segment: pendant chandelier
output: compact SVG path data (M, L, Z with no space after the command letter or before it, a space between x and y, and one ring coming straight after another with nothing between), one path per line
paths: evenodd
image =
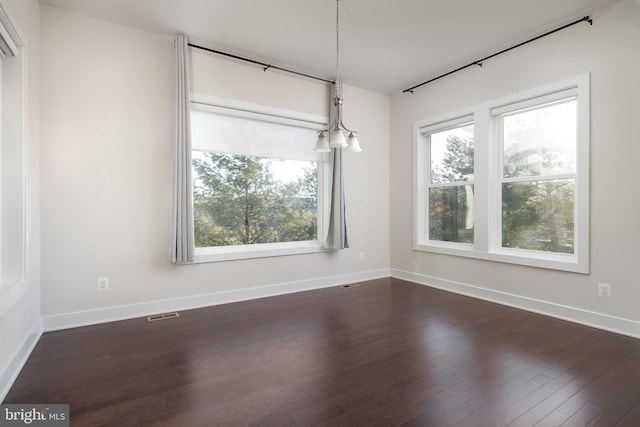
M336 96L334 100L335 111L334 116L334 120L328 128L319 132L318 139L315 148L315 152L330 152L332 148L345 149L346 151L357 152L362 151L356 136L357 132L349 129L342 123L342 105L343 101L342 94L342 83L340 74L339 51L340 44L339 33L339 11L340 7L339 0L336 0Z

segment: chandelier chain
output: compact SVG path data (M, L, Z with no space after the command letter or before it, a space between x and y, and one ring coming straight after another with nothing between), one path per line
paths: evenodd
M339 50L340 46L339 21L339 0L336 0L336 82L338 90L340 90L339 84L340 78L340 63Z

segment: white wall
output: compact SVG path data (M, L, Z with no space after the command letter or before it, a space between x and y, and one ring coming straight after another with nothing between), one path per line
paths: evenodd
M350 249L334 253L313 254L191 265L173 265L167 261L171 211L171 186L174 127L174 55L173 40L131 28L49 7L42 6L42 278L43 311L46 327L53 328L180 306L180 302L154 303L161 300L187 298L182 306L220 301L217 297L191 299L197 295L231 291L233 295L250 295L328 285L329 279L350 280L388 275L389 259L389 186L388 182L389 96L345 85L345 121L358 130L364 152L348 156L345 166ZM246 79L230 73L215 77L231 85L252 89ZM97 277L110 276L110 291L97 291ZM296 97L295 93L281 87L277 92L283 97ZM253 71L257 78L265 73L257 66ZM235 293L250 287L264 290ZM365 261L358 261L358 252L365 252Z
M23 97L25 133L24 153L26 213L25 217L27 237L25 259L25 280L7 292L4 288L0 294L0 400L1 402L39 337L41 332L40 311L40 263L39 146L39 69L40 41L39 18L40 8L38 0L3 0L2 5L9 14L13 16L25 46L22 52L24 63L23 71L25 92Z
M593 26L580 24L486 62L483 68L472 68L420 88L413 94L397 94L392 97L391 142L391 249L391 266L395 274L491 298L508 300L514 294L521 303L535 306L537 301L548 302L547 309L574 313L579 317L591 313L631 320L623 324L634 329L623 331L640 337L640 282L638 278L638 246L640 231L637 220L640 209L640 198L635 184L640 181L640 143L637 123L640 116L640 54L640 7L632 0L624 0L594 14ZM591 72L591 275L576 274L412 251L412 123L478 103L580 74ZM597 282L612 283L612 298L606 299L597 297Z

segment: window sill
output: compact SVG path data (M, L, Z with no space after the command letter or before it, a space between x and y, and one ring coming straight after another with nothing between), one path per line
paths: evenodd
M585 262L581 262L578 256L569 254L560 254L518 249L502 249L490 252L483 252L474 249L472 245L441 242L434 244L418 244L414 245L414 250L418 251L429 252L476 259L521 265L526 266L585 274L589 274L589 265Z
M242 245L200 248L196 248L194 263L202 263L260 258L324 252L327 251L321 242L317 241L304 241L302 242L270 243L251 245Z

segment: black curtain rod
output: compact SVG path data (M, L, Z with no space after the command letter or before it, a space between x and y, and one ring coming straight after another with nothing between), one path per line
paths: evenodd
M332 84L335 84L335 82L330 80L325 79L311 75L292 70L269 64L232 54L198 45L190 43L189 42L188 46L199 49L209 52L224 56L229 57L254 64L262 66L265 72L270 68L304 77L321 81Z
M530 39L505 49L485 57L453 70L443 74L424 82L404 90L403 93L413 93L413 90L422 86L440 79L475 65L482 67L484 61L512 50L534 41L552 34L582 22L587 22L591 25L593 24L593 20L588 16L584 16L584 17L575 21L562 26Z

